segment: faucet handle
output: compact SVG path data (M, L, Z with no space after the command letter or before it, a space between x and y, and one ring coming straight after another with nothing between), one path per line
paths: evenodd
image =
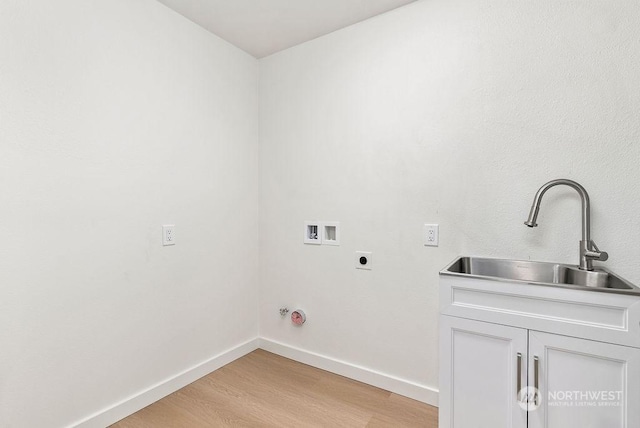
M609 260L608 259L608 253L603 251L600 251L599 249L593 240L588 241L595 251L591 250L586 251L585 253L585 257L592 259L603 261Z

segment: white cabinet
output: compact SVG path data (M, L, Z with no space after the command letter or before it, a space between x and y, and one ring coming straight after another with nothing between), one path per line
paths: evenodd
M538 382L542 397L538 409L529 412L529 428L553 428L570 427L591 428L640 427L640 349L539 332L531 331L529 335L529 365L533 364L534 358L538 358ZM535 385L536 380L534 370L529 370L529 385Z
M441 322L440 362L441 366L440 391L440 416L439 427L444 428L486 428L527 428L527 414L518 404L517 395L519 387L526 386L527 330L458 318L443 316Z
M440 428L640 428L640 299L633 296L615 295L576 290L560 290L528 284L514 284L441 277L440 358ZM518 387L531 390L530 396L518 395ZM536 385L539 393L534 404L533 389Z

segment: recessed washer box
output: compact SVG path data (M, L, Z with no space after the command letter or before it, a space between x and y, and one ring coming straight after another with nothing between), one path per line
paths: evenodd
M304 224L304 244L311 244L318 245L322 244L322 223L315 221L306 221Z
M322 236L322 245L329 245L340 246L340 222L321 222Z

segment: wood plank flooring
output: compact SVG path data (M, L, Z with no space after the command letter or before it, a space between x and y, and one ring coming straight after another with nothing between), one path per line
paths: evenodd
M112 428L149 428L246 427L367 427L371 428L390 427L397 428L408 427L437 428L437 408L414 400L281 357L263 350L256 350L113 425Z

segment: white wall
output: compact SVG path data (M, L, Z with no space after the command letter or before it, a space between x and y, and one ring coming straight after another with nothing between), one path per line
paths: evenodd
M257 60L199 28L154 0L110 0L0 1L0 255L0 427L62 426L72 424L257 336L257 154ZM161 224L176 223L177 246L161 247Z
M592 197L592 236L610 256L607 266L635 283L640 283L640 229L636 223L640 207L640 88L640 11L636 1L502 1L425 0L260 60L261 336L278 343L430 388L437 388L437 358L438 270L460 254L577 263L580 234L580 199L572 189L555 188L545 196L537 230L523 226L536 190L548 180L563 177L582 182ZM304 220L332 220L342 222L342 245L338 247L302 245ZM276 310L284 304L304 308L309 321L299 330L280 319ZM423 247L421 235L423 223L440 223L440 248ZM375 267L372 271L354 270L354 251L373 251Z
M256 297L260 281L260 331L265 346L295 349L299 356L310 355L385 376L427 391L437 388L437 271L459 254L578 262L579 199L571 190L555 189L545 196L537 230L522 226L536 189L548 179L567 176L584 184L593 198L593 238L612 256L606 266L640 284L640 231L634 219L639 211L640 107L639 11L634 1L535 2L424 0L260 61L260 108L258 121L257 61L151 0L24 2L9 0L0 3L0 207L0 425L11 427L61 426L75 423L257 337ZM302 245L303 220L341 220L341 247ZM276 312L283 305L306 309L308 322L296 330ZM425 221L441 224L441 247L425 248L420 235ZM160 225L176 222L178 246L160 247ZM374 271L354 270L355 250L374 251ZM260 243L258 249L258 199L260 211ZM261 145L258 165L258 125Z

